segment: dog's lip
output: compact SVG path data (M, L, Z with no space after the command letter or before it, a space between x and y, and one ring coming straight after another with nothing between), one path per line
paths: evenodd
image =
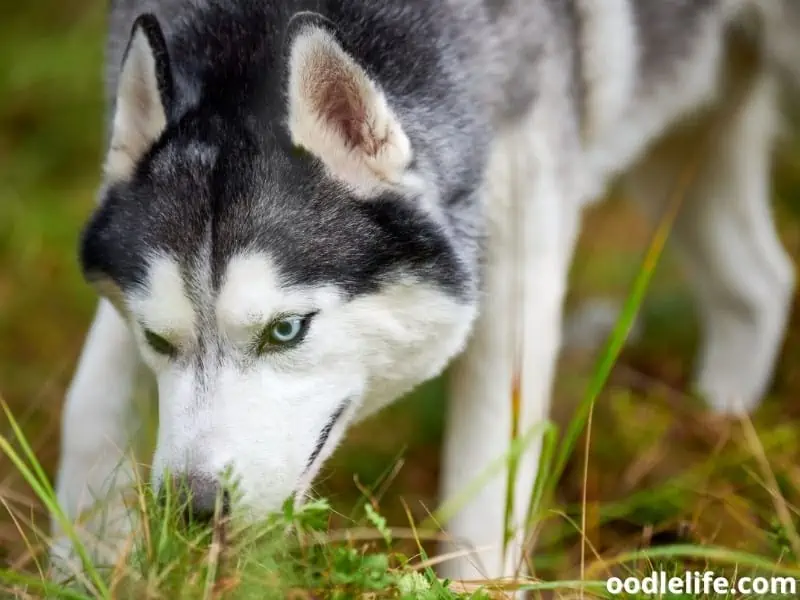
M322 451L329 438L331 432L352 402L352 398L345 398L339 405L323 428L314 450L308 460L304 475L306 474Z
M327 442L330 434L334 427L340 420L348 408L352 405L353 397L348 397L340 403L324 427L315 447L308 460L306 467L301 476L301 480L305 480ZM305 500L306 492L310 484L310 480L308 484L296 489L293 495L295 500L295 506L301 505Z

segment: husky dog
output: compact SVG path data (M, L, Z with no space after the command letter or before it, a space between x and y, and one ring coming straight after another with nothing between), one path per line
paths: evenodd
M65 406L58 496L69 518L132 482L130 395L141 363L156 376L160 425L152 468L153 485L160 489L165 471L188 481L195 515L210 514L221 495L224 508L247 522L277 508L288 498L300 499L349 427L453 364L441 497L450 498L508 449L512 425L511 391L520 373L519 432L545 421L560 338L567 274L583 207L599 197L617 175L652 216L663 213L671 187L687 169L687 149L705 148L673 233L697 296L705 331L696 384L715 410L732 413L754 409L769 383L793 294L793 267L780 244L769 212L770 151L777 127L779 82L800 79L800 3L778 0L112 0L107 62L108 145L98 206L85 229L79 251L83 271L102 297ZM443 566L443 575L465 579L514 574L526 541L519 532L504 550L505 474L498 474L447 524L452 547L472 549ZM511 523L521 533L540 452L536 444L519 460ZM95 534L125 533L110 510L87 523ZM69 560L70 544L57 542L53 557ZM223 471L235 479L237 496L225 494Z

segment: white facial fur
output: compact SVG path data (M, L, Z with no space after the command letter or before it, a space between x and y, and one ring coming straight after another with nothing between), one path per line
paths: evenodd
M232 259L208 315L199 313L187 296L177 263L161 255L150 264L148 292L127 302L132 323L144 359L158 379L160 426L152 473L156 484L166 468L170 473L215 476L228 469L237 482L241 513L253 519L278 508L286 498L303 495L322 464L340 441L348 425L397 398L417 384L436 375L464 345L475 314L474 306L461 304L446 293L409 277L371 294L348 300L336 286L285 286L268 255L251 253ZM293 348L256 355L253 341L277 315L316 313L303 342ZM160 356L147 346L141 323L179 348L176 358ZM321 449L316 450L324 431L342 410Z

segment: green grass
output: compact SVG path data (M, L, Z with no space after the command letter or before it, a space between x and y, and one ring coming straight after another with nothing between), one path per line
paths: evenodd
M241 531L235 525L186 528L178 517L178 505L164 511L143 485L134 498L147 533L113 572L88 569L85 578L68 587L47 584L44 552L49 514L56 509L50 483L55 465L60 406L96 300L79 275L74 257L78 232L94 201L102 134L101 45L103 3L69 0L58 3L22 3L4 12L0 28L0 394L11 408L0 424L0 582L0 598L173 598L396 597L416 585L412 598L449 598L456 594L434 576L436 528L487 476L479 473L454 502L440 507L436 495L439 448L444 415L442 381L434 382L354 430L330 462L316 489L327 501L278 515L266 523ZM687 390L697 333L690 301L669 254L656 266L669 225L667 221L655 235L625 206L614 200L590 213L572 275L571 302L599 293L628 300L619 325L600 356L564 355L555 396L552 423L536 432L548 435L540 480L531 494L531 514L540 535L530 565L540 597L577 597L579 588L602 597L602 582L609 576L710 569L720 574L800 574L797 531L800 500L800 368L800 322L793 320L770 397L751 423L720 419L706 413ZM800 149L783 150L776 169L778 218L786 246L795 258L800 256ZM645 335L642 343L622 346L631 319L640 306ZM524 435L491 468L502 469L530 440Z
M295 509L289 501L281 512L262 522L242 528L217 516L209 527L186 522L182 515L185 507L169 491L165 502L157 502L146 485L139 484L132 508L139 520L138 534L113 568L101 570L92 564L88 550L61 512L48 479L14 417L3 402L3 407L19 449L0 436L0 448L45 506L60 521L77 548L84 570L77 570L75 577L62 584L52 583L37 560L37 575L10 569L0 569L0 580L6 592L20 598L43 597L70 600L91 600L111 598L332 598L377 597L410 599L489 598L503 590L530 590L534 592L580 590L589 598L621 597L606 594L602 575L645 578L654 570L679 575L685 570L707 571L730 577L759 576L800 578L800 567L795 555L797 534L791 521L775 528L775 557L770 557L718 547L683 544L623 552L596 562L590 560L580 581L545 581L530 579L505 585L500 582L479 582L455 587L437 578L419 540L427 533L411 524L409 537L418 551L409 555L396 548L395 533L371 502L363 503L361 517L351 517L351 526L340 530L331 529L332 508L323 498ZM553 473L545 463L544 472Z

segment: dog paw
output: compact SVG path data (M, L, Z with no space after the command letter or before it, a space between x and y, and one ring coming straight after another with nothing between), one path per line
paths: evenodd
M732 417L752 414L760 406L762 399L762 392L758 389L749 389L745 384L736 386L736 377L719 378L703 377L699 381L696 387L696 392L706 403L712 411L718 415Z
M68 531L62 519L52 515L50 554L52 579L62 581L79 578L86 572L87 561L97 568L113 568L126 559L132 548L138 522L136 478L132 462L125 460L120 463L116 456L90 466L75 455L66 454L60 469L57 488L57 499L66 520L71 524Z
M53 528L53 537L49 548L50 568L50 578L61 583L83 580L90 568L100 572L117 569L126 562L134 548L138 519L136 513L128 508L121 502L117 502L113 505L104 507L96 513L73 525L69 534L57 524Z

